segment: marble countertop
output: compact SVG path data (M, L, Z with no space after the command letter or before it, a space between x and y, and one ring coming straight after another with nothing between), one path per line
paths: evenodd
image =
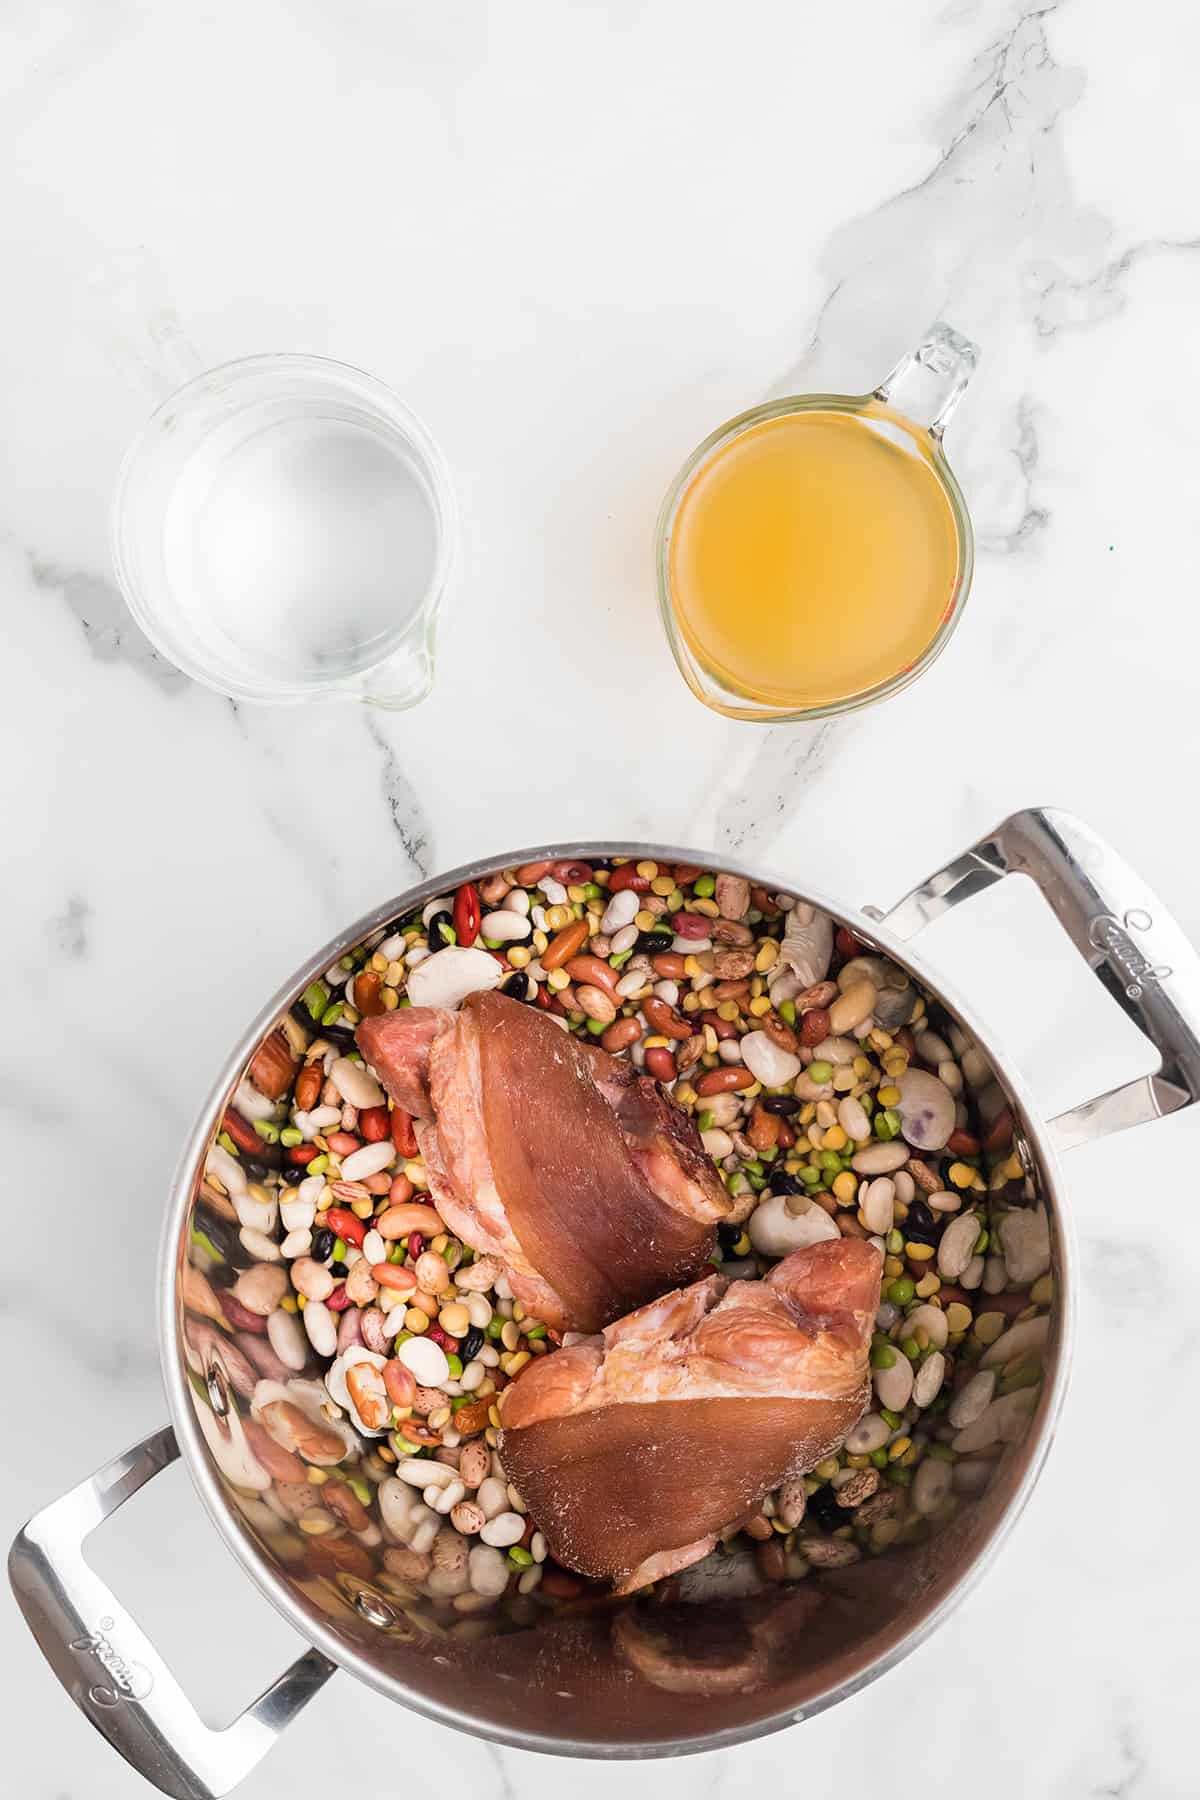
M765 862L855 902L889 901L1019 805L1050 801L1078 811L1130 858L1200 942L1192 821L1197 786L1200 235L1195 161L1179 153L1200 42L1195 12L992 0L821 8L775 1L505 7L284 0L155 7L147 0L15 0L0 23L0 222L7 251L0 370L0 589L5 619L6 1022L7 1256L1 1281L6 1530L162 1420L152 1280L161 1203L182 1135L236 1034L311 947L416 876L507 846L586 835L664 838ZM1200 1249L1189 1224L1200 1121L1193 1113L1072 1153L1068 1171L1083 1273L1077 1372L1042 1485L1001 1559L953 1620L893 1674L823 1717L753 1746L672 1765L572 1766L451 1735L339 1676L240 1791L250 1800L437 1784L514 1797L746 1793L918 1789L929 1800L1175 1800L1195 1793L1195 1305ZM111 582L106 519L120 451L149 408L156 338L170 313L210 362L272 347L333 355L377 372L415 405L445 446L462 507L463 541L433 697L412 714L239 708L176 677L131 626ZM980 540L975 592L954 643L923 682L883 707L818 728L751 728L706 713L676 678L653 609L650 537L659 496L686 452L719 420L773 393L869 387L939 314L982 344L984 357L947 440ZM95 1553L212 1718L229 1717L297 1652L293 1635L241 1578L177 1468L94 1539ZM1152 1065L1150 1052L1092 987L1032 894L1000 892L929 931L926 952L993 1017L1049 1113ZM8 1600L0 1606L6 1781L21 1800L136 1800L145 1790L62 1697Z

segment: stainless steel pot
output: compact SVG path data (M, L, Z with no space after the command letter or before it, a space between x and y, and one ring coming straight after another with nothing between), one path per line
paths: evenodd
M28 1624L59 1679L86 1716L130 1763L165 1793L195 1800L226 1793L242 1779L338 1666L428 1717L510 1745L585 1757L657 1756L727 1747L808 1717L874 1680L923 1640L973 1585L1008 1533L1039 1475L1063 1399L1073 1332L1075 1256L1057 1153L1087 1140L1173 1112L1200 1097L1200 964L1181 931L1138 877L1088 829L1061 811L1017 813L885 913L859 912L806 891L801 895L892 957L933 992L989 1057L1018 1123L1017 1146L1051 1220L1056 1299L1040 1401L1024 1440L1007 1448L986 1495L962 1508L931 1543L820 1575L764 1604L715 1599L673 1610L646 1601L556 1617L473 1644L418 1636L386 1592L353 1566L314 1574L275 1557L213 1461L189 1383L179 1290L191 1217L213 1131L253 1051L317 974L369 932L462 881L532 859L635 855L709 864L697 852L642 845L561 845L485 859L392 899L320 950L251 1026L227 1061L183 1151L166 1215L158 1299L163 1374L173 1423L119 1457L32 1519L11 1548L9 1575ZM967 1002L952 995L906 946L926 923L1013 872L1034 879L1075 947L1116 1001L1160 1051L1161 1069L1051 1120L1039 1119L1020 1076ZM266 1596L314 1645L226 1731L202 1724L158 1653L81 1552L87 1534L179 1454L225 1542ZM229 1431L237 1415L215 1369L209 1369L207 1430ZM822 1594L819 1624L797 1630L796 1595ZM796 891L784 878L722 863L758 883ZM773 1648L768 1678L752 1653L765 1642ZM653 1652L629 1658L631 1636Z

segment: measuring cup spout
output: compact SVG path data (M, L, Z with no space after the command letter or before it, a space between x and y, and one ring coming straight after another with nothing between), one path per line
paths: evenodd
M980 352L975 344L941 320L932 324L920 344L904 356L874 392L876 397L934 436L940 438L975 368Z

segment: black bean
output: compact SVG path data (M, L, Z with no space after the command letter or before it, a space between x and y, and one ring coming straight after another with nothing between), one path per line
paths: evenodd
M743 1227L739 1225L732 1225L725 1223L718 1223L717 1232L718 1243L723 1251L728 1252L733 1250L739 1241L743 1233Z
M826 1483L809 1496L806 1508L806 1521L812 1521L828 1532L832 1532L848 1523L846 1510L838 1506L835 1491L831 1484Z
M329 1271L334 1278L340 1280L345 1278L349 1271L348 1266L343 1259L337 1259L329 1265Z
M356 1051L357 1047L354 1030L336 1023L319 1027L319 1035L333 1046L342 1049Z
M306 1167L288 1162L284 1164L281 1173L282 1183L286 1186L296 1186L308 1177Z
M905 1240L926 1244L934 1244L940 1235L941 1225L930 1207L921 1199L915 1197L908 1207L907 1215L902 1228Z
M261 1183L272 1173L283 1167L283 1147L267 1145L264 1141L262 1152L251 1157L243 1154L241 1158L242 1167L251 1180Z
M506 996L522 1002L528 1002L534 999L537 985L523 971L517 970L502 983L499 991Z
M322 1226L313 1233L310 1254L313 1260L319 1263L325 1263L332 1255L335 1239L332 1229Z
M797 1177L782 1170L777 1172L772 1171L768 1178L768 1186L772 1194L781 1195L795 1194L808 1191Z
M674 933L669 931L651 931L640 932L636 942L635 949L637 953L651 955L667 953L672 950L674 943Z
M431 950L436 951L442 948L453 946L457 941L453 928L451 912L447 909L433 914L427 925L427 938Z
M459 1354L464 1366L476 1357L484 1342L484 1332L476 1326L471 1326L461 1341Z
M771 1095L760 1098L759 1103L764 1111L783 1116L789 1116L797 1112L800 1108L801 1102L793 1096L787 1095Z

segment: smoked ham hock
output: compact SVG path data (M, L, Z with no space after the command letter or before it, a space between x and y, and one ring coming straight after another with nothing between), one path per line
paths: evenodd
M558 1562L629 1591L698 1561L715 1546L717 1533L751 1512L783 1480L807 1471L839 1445L867 1405L868 1353L880 1287L881 1257L870 1243L850 1238L821 1242L793 1253L761 1280L729 1281L717 1274L656 1300L592 1337L533 1364L502 1394L499 1451L506 1474L519 1490Z
M412 1006L361 1022L356 1034L360 1049L397 1105L413 1115L434 1201L450 1229L482 1253L502 1260L513 1292L526 1309L558 1330L594 1331L705 1271L715 1245L715 1227L730 1209L730 1200L689 1119L650 1078L596 1046L580 1043L545 1014L493 991L471 994L458 1012Z

